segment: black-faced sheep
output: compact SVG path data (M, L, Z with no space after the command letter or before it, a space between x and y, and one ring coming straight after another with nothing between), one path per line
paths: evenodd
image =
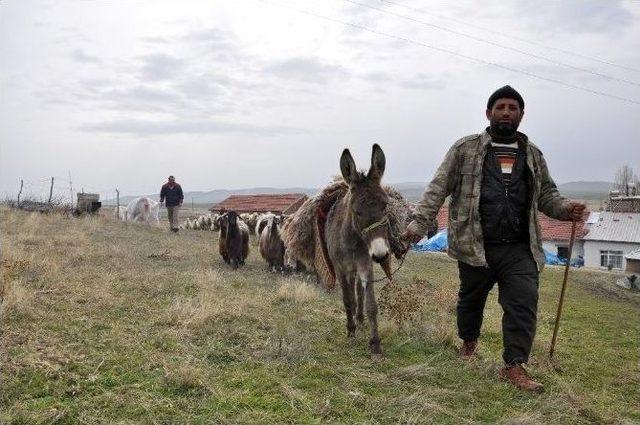
M282 221L282 216L273 215L273 216L269 218L260 235L259 242L260 252L262 256L267 262L270 269L275 269L279 271L284 270L285 266L284 260L285 254L285 248L284 243L280 235L280 228Z
M219 218L220 227L221 231L219 241L219 252L223 259L235 269L243 265L249 253L249 230L247 226L238 216L234 211L229 211Z

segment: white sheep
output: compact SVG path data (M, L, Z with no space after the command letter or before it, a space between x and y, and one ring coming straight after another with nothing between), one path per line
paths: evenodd
M151 224L159 225L159 203L147 197L140 197L133 200L128 204L125 216L127 221L140 222Z

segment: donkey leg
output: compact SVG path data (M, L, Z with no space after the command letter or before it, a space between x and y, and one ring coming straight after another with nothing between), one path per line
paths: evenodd
M357 297L357 308L356 319L358 324L362 327L364 320L364 289L361 278L357 277L355 285L356 287Z
M366 310L368 319L370 326L371 336L369 342L369 344L372 360L380 360L384 357L378 332L377 319L378 306L375 297L373 280L373 276L367 276L365 290Z
M340 275L340 281L342 290L344 307L347 319L347 327L348 337L354 337L355 333L356 325L353 318L355 310L354 300L354 296L353 279L348 277L344 275Z

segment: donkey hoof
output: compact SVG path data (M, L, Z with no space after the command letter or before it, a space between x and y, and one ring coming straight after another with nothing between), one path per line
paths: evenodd
M379 363L383 361L384 361L385 358L383 353L372 353L371 356L371 360L375 363Z

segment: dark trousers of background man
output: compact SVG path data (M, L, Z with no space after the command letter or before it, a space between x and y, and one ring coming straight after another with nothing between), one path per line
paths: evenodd
M178 218L179 208L181 208L178 205L174 206L167 206L168 219L169 221L170 229L178 229L179 227Z
M487 295L497 281L499 290L499 302L503 310L502 324L503 338L503 358L506 364L510 365L528 362L536 329L538 294L538 271L528 243L522 243L484 245L488 267L477 267L459 262L459 274L461 283L457 307L457 320L459 337L465 341L475 341L479 337Z

